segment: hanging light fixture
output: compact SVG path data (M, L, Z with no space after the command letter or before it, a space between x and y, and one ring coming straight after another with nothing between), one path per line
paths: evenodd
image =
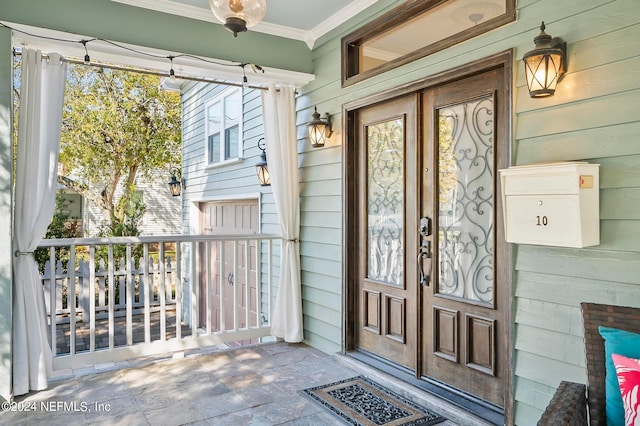
M171 177L168 183L169 189L172 196L181 196L181 190L184 186L184 179L178 180L175 175L179 172L179 168L173 167L169 171Z
M251 27L259 23L264 17L266 10L266 0L209 0L209 3L215 17L223 23L225 27L233 33L236 38L238 33L247 31L247 27Z
M552 96L554 93L558 82L562 77L566 71L566 42L557 37L552 38L551 36L545 33L545 25L543 21L540 28L540 34L534 38L535 48L525 54L523 58L525 67L525 72L529 93L532 98Z
M312 147L316 148L325 146L326 140L333 134L332 126L329 113L325 113L325 115L322 119L317 111L317 107L314 107L314 111L312 121L308 125L309 137Z
M257 176L261 186L271 186L270 175L266 158L266 146L265 139L261 138L258 142L258 146L262 151L259 162L255 164Z

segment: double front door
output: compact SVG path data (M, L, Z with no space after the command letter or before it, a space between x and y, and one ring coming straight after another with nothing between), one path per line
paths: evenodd
M346 198L358 217L350 224L355 230L349 235L358 252L350 261L354 313L351 334L354 348L413 372L417 378L463 392L503 408L507 378L508 325L505 319L510 301L506 259L508 255L502 232L501 206L497 182L497 170L507 165L507 124L503 68L498 68L356 110L352 115L354 152L351 162L355 169Z

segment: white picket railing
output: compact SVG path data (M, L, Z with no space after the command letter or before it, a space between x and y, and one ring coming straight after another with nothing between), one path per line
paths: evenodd
M269 336L272 300L274 296L274 258L278 260L281 236L262 235L207 235L63 239L43 240L38 248L48 250L49 258L41 271L51 337L54 369L74 368L104 362L114 362L141 356L231 342L253 341ZM125 258L115 260L116 247L125 247ZM135 247L141 247L143 255L136 262L132 255ZM97 256L99 247L106 247L106 260ZM63 248L66 252L64 261L56 260ZM242 284L230 286L240 274ZM157 247L157 253L150 254L150 248Z
M46 311L50 316L51 293L51 282L55 283L55 300L57 324L68 322L71 309L69 303L68 292L70 273L61 260L57 261L53 280L52 281L51 261L47 259L41 277L44 287ZM133 263L140 266L132 268L132 278L134 282L134 295L133 300L134 314L139 312L144 306L145 289L153 289L150 299L150 305L152 310L159 305L159 297L157 291L160 280L161 265L152 258L147 261L143 256ZM80 260L75 272L76 286L76 302L75 309L76 319L85 322L89 322L89 286L92 284L88 260ZM95 281L95 315L97 319L106 317L109 307L107 302L108 292L108 272L106 268L104 259L100 259L98 267L94 274ZM115 316L121 316L125 314L126 308L126 282L128 271L126 267L126 259L121 258L115 263L118 265L114 272L115 286L115 297L114 306ZM176 269L175 262L170 256L165 259L164 271L165 271L166 304L176 304ZM145 280L150 280L148 285Z

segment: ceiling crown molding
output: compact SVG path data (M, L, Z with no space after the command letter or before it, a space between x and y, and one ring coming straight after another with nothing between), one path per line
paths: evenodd
M356 0L345 7L338 12L323 21L311 30L304 30L293 27L274 24L263 21L250 29L253 31L296 40L302 41L306 43L309 49L313 49L315 43L319 38L356 15L365 9L377 2L379 0ZM204 21L222 25L214 16L209 9L205 9L198 7L169 0L110 0L116 2L166 13Z

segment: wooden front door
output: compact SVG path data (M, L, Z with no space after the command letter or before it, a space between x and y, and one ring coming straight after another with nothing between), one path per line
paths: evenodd
M411 95L360 110L357 115L357 136L360 149L358 187L359 220L357 220L359 247L358 287L356 291L360 313L357 317L356 338L357 347L412 370L416 368L417 337L416 333L417 285L411 243L407 238L407 232L411 233L416 220L417 210L415 187L416 172L417 122L417 95Z
M257 326L257 274L256 241L225 241L221 242L204 243L200 245L201 272L200 283L200 294L207 294L207 275L210 289L207 297L201 297L200 312L200 327L209 327L214 331L239 329L247 327L247 317L251 326ZM203 234L228 235L258 234L258 200L235 200L233 201L205 202L200 204L201 228ZM207 302L209 306L210 315L207 315ZM254 343L249 341L241 342L241 344Z
M357 312L347 319L347 347L400 367L400 371L410 371L427 386L453 390L456 395L471 395L470 400L490 402L499 413L504 406L508 381L508 310L511 302L509 280L509 257L503 233L502 210L497 182L497 170L508 166L508 123L507 92L503 66L491 70L441 82L426 89L369 106L359 108L350 113L352 124L349 135L354 144L346 149L347 184L345 223L347 230L347 251L356 248L357 253L346 253L346 278L352 285L347 301Z
M502 407L507 376L507 329L506 314L510 301L506 276L508 253L503 234L502 211L497 182L497 169L507 167L506 122L504 94L501 88L503 68L499 68L426 91L422 94L423 138L422 166L424 177L421 187L421 217L432 226L420 235L420 244L424 253L420 258L421 267L429 277L429 286L423 287L421 300L422 318L422 354L420 358L422 376L439 381Z

